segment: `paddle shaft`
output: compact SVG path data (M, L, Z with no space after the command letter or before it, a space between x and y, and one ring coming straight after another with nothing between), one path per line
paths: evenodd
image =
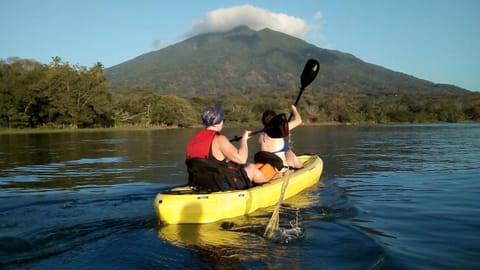
M282 138L288 135L289 130L288 127L288 122L286 118L285 114L279 114L272 118L267 126L266 125L263 129L251 132L250 135L255 135L262 132L266 132L270 137L275 138ZM230 142L239 140L243 137L241 136L236 136L232 138L231 137Z
M229 139L230 142L238 141L244 136L240 136L238 135L236 136L235 136ZM252 136L260 133L264 131L265 129L266 128L259 130L251 132L250 131L250 136Z
M301 87L300 90L299 94L297 96L296 100L294 104L295 108L297 106L301 96L302 95L305 88L306 87ZM291 112L288 119L288 123L292 118L293 116L293 112Z

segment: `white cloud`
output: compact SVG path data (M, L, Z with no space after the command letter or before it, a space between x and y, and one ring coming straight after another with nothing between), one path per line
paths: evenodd
M169 46L168 42L161 40L157 40L159 39L152 41L152 47L157 50L160 49L161 49L167 46L168 44Z
M316 11L312 17L308 24L308 33L306 36L311 42L315 43L320 46L331 49L333 46L329 44L327 39L322 32L323 17L320 11Z
M307 23L302 19L298 18L282 13L275 13L265 9L252 6L247 4L242 6L237 6L229 8L222 8L208 12L204 17L192 24L186 36L192 36L208 32L212 32L227 31L239 25L245 25L255 30L260 30L266 28L285 33L297 37L303 37L307 31Z

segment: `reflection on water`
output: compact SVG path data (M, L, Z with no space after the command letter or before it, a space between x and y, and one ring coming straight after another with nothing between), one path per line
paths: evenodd
M303 234L295 241L279 244L262 237L273 207L257 211L251 215L204 225L159 225L151 203L157 192L186 182L183 145L196 130L186 129L155 131L122 131L0 135L0 268L5 269L240 269L465 269L477 269L480 238L477 231L480 226L479 190L480 124L414 125L299 127L292 134L296 153L315 153L320 155L325 163L321 183L284 202L280 216L281 226L288 229L297 216ZM242 129L225 129L226 135L241 134ZM250 152L257 151L254 140L250 140Z
M263 236L266 226L269 221L274 205L265 209L261 209L249 215L226 219L217 222L205 224L160 225L157 229L159 237L177 245L184 246L228 247L240 249L243 247L252 245L249 241L255 241L268 242ZM280 226L286 229L294 227L301 227L301 223L303 219L300 212L300 207L305 208L312 207L315 199L319 194L314 190L321 184L318 184L313 187L306 190L295 196L284 201L280 210ZM323 218L327 214L323 212ZM263 248L259 246L260 250Z
M281 265L281 269L300 268L311 269L314 260L316 269L319 264L326 267L334 262L339 268L342 264L352 266L351 261L338 262L338 254L334 255L335 249L342 251L340 256L355 259L358 266L369 269L380 263L383 259L383 250L374 240L356 229L337 222L338 219L342 220L355 215L355 210L343 193L327 179L325 184L320 183L283 202L280 213L280 227L286 230L294 228L301 232L291 241L274 241L264 238L263 235L274 207L259 210L250 215L243 216L207 224L159 225L156 230L159 238L173 245L195 251L206 268L220 269L267 268ZM311 245L315 246L306 252L305 247ZM322 225L318 225L319 220L325 221ZM331 247L334 242L335 248Z
M140 181L170 183L183 183L185 174L182 148L171 148L177 140L180 146L189 134L180 131L180 135L167 131L151 131L135 132L68 133L0 135L1 142L0 155L2 159L0 177L0 196L7 196L6 190L20 190L32 192L39 192L47 190L81 188L94 185L105 186ZM169 179L157 179L161 175L169 175Z

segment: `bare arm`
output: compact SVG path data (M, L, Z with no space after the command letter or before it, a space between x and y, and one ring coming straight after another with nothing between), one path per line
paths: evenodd
M293 105L291 105L291 109L293 116L292 120L289 121L289 130L291 130L296 127L302 124L302 119L295 106Z
M224 157L234 162L239 164L243 164L247 162L248 154L248 146L247 141L249 138L249 131L245 131L243 135L238 148L233 145L224 135L221 135L216 138L216 142L219 150Z

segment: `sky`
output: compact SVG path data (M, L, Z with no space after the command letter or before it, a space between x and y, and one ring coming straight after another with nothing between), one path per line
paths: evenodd
M480 0L326 0L266 1L206 0L198 1L124 0L0 0L0 59L6 61L11 57L31 59L47 64L56 56L72 65L91 67L99 61L107 68L119 64L143 54L169 46L201 33L217 31L226 31L238 25L247 25L256 31L267 27L302 39L320 48L335 50L351 54L366 62L437 83L448 83L473 91L480 91Z

